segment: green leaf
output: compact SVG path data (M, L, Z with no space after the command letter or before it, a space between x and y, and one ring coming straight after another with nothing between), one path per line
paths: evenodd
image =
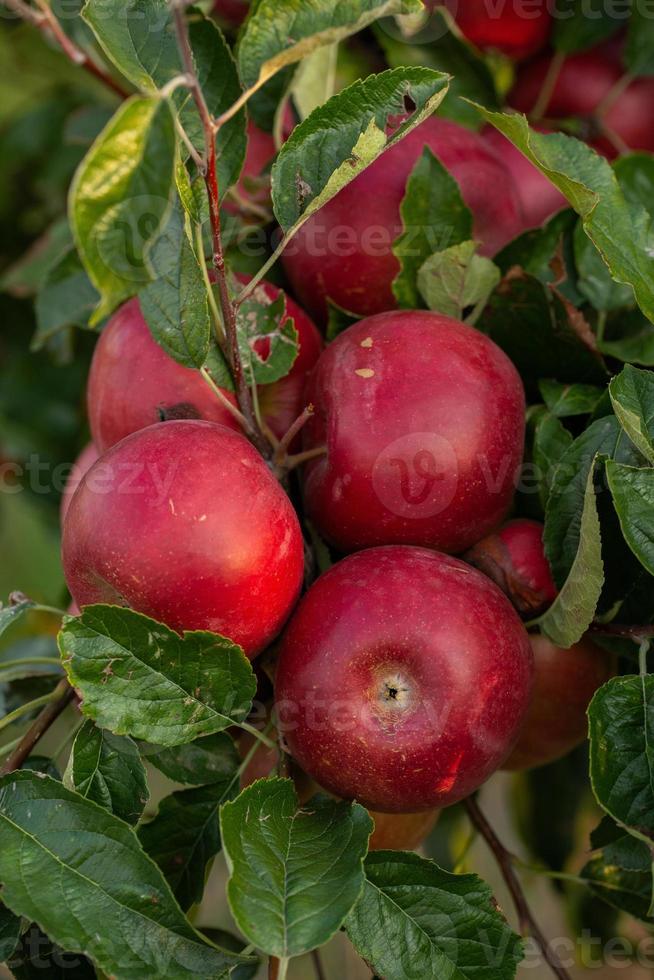
M654 503L654 470L627 466L608 460L606 466L608 481L624 538L634 554L649 573L654 576L654 525L652 518Z
M580 384L565 385L551 380L542 380L539 384L539 390L548 409L555 417L562 418L575 417L581 415L592 415L604 394L603 390L595 386Z
M388 31L384 26L375 25L375 36L382 49L391 68L411 66L427 67L452 75L448 96L439 108L439 115L452 119L472 129L479 129L480 122L478 114L466 99L472 100L492 109L499 109L500 105L493 76L487 62L465 39L452 32L442 12L437 7L432 14L427 29L426 43L420 43L420 35L411 41Z
M150 261L156 279L139 292L141 310L155 340L178 363L190 368L201 368L208 357L211 337L211 323L206 286L200 264L186 231L184 215L181 205L178 201L161 236L151 252Z
M55 334L72 326L86 327L99 299L98 293L89 278L74 248L70 248L49 271L37 295L35 307L37 327L31 343L31 350L40 351Z
M476 242L466 241L437 253L426 260L418 272L418 287L430 309L463 320L465 310L472 308L467 320L474 323L501 278L500 271L490 259L476 254Z
M643 152L635 152L618 158L612 165L620 186L626 199L634 205L644 208L649 214L654 216L654 154Z
M553 603L539 620L540 629L556 644L567 650L580 640L593 620L602 591L604 580L600 523L597 508L594 480L596 462L595 458L588 473L580 522L578 548L569 575Z
M87 954L100 969L123 980L142 980L146 975L166 980L225 977L240 958L210 945L191 927L176 903L158 867L144 854L132 829L112 814L48 777L21 770L0 779L0 879L3 883L3 901L16 914L38 922L56 944L69 951Z
M553 283L560 278L554 258L565 253L564 245L578 223L578 217L570 208L558 213L548 220L542 227L526 231L511 242L493 258L505 276L515 265L545 283ZM561 290L570 283L564 283L560 285Z
M227 894L237 926L249 940L266 953L283 958L299 955L323 944L337 931L360 894L363 881L363 861L373 824L367 812L362 806L316 797L303 809L298 809L298 800L291 780L272 778L258 781L221 809L221 832L230 875Z
M414 309L422 305L418 289L418 274L423 265L435 252L439 253L471 238L473 231L472 214L464 203L457 183L435 156L429 147L425 147L409 177L401 207L401 214L403 230L393 246L393 252L400 262L400 270L393 283L393 291L400 307Z
M239 793L238 771L235 767L233 773L220 781L196 788L178 791L167 797L160 803L158 812L154 819L140 828L139 837L145 851L160 867L182 909L187 910L201 901L204 892L206 876L211 862L221 847L219 820L219 807Z
M95 802L128 823L134 824L138 822L149 799L149 792L145 771L136 744L128 737L115 735L108 731L98 728L90 721L86 721L75 738L64 779L65 785L82 796Z
M544 510L547 505L556 468L562 457L572 444L573 440L572 434L567 430L556 416L544 411L536 422L534 430L534 437L532 449L532 459L541 503Z
M610 681L595 694L588 711L590 743L590 775L592 787L597 800L605 811L632 834L650 844L654 839L654 675L617 677Z
M243 949L244 945L243 940L236 936L222 929L212 928L202 928L202 933L206 936L215 944L230 951L238 953ZM238 966L233 969L229 980L253 980L258 975L260 963L253 955L249 963Z
M626 68L631 75L638 76L654 76L654 23L651 5L647 0L632 0L624 58Z
M654 324L645 318L639 309L626 310L624 309L608 316L606 331L604 337L598 340L598 346L602 353L618 360L648 366L654 366Z
M597 249L585 233L583 225L579 220L573 236L575 262L578 276L577 287L582 296L598 311L606 312L634 306L634 293L632 287L614 281L608 268Z
M223 637L204 631L186 632L182 638L166 626L126 608L97 605L86 607L79 618L66 618L59 639L63 663L71 683L83 696L83 713L111 731L165 746L175 746L224 729L243 720L247 716L256 688L256 681L250 664L240 647Z
M330 0L314 0L308 5L305 0L259 0L247 20L238 43L238 67L245 88L261 85L283 69L304 59L322 45L334 44L362 30L378 18L404 12L420 11L422 5L416 0L344 0L336 5Z
M598 455L615 459L620 462L631 463L638 462L640 458L613 415L594 421L572 444L560 460L553 477L546 515L544 538L545 550L551 565L555 579L560 586L564 583L573 565L579 546L580 528L588 482L588 476Z
M143 743L140 747L143 758L174 782L190 785L201 785L222 781L239 765L239 757L232 738L223 731L177 747L166 748Z
M637 303L649 319L654 319L654 271L651 259L650 218L646 212L630 203L625 197L614 173L607 161L585 144L561 133L544 135L530 129L524 116L493 113L479 106L482 116L506 136L559 188L582 219L584 230L601 255L615 281L633 287Z
M174 78L183 73L169 0L87 0L83 13L108 57L134 85L150 93L162 88ZM208 108L214 117L218 117L235 103L241 92L235 61L223 34L212 20L205 18L195 9L189 14L189 35L196 71ZM241 111L221 128L216 144L218 152L218 186L222 197L237 180L245 158L247 144L245 111ZM179 88L172 95L180 120L193 144L201 151L204 144L203 126L191 94L187 88Z
M21 932L21 919L15 915L8 909L4 905L0 904L0 963L6 962L15 951L19 943Z
M287 376L297 358L299 339L293 318L287 314L286 295L282 292L272 299L264 286L258 286L238 308L237 325L239 344L245 375L249 384L269 384Z
M612 35L621 25L622 21L615 15L613 7L604 0L559 0L552 38L552 42L556 50L566 55L593 47Z
M514 977L523 955L522 941L510 928L495 903L489 886L474 874L454 875L442 870L434 863L410 852L380 851L369 855L365 863L366 881L362 895L347 920L345 929L359 953L384 980L412 980L416 977L437 977L441 980L467 980L492 976L494 980L507 980Z
M612 406L617 417L629 438L650 463L654 463L654 375L651 371L641 370L627 364L620 374L611 381L609 388Z
M478 324L512 359L526 383L535 384L545 377L564 382L605 383L608 375L591 330L584 318L558 291L515 267L507 274L491 296Z
M600 850L584 867L580 873L594 893L615 908L651 924L654 920L652 907L653 871L652 853L648 845L625 832L605 817L599 829L604 840L597 839L600 835L596 832L592 837L593 843ZM605 824L609 824L610 832L605 831Z
M372 163L387 149L395 144L437 108L447 92L448 76L421 67L387 71L356 82L333 97L296 127L282 148L272 169L272 193L275 215L286 235L290 236L315 212ZM408 118L388 137L386 132L387 124L392 117L405 116L409 105L413 108Z
M23 597L7 606L0 605L0 636L16 621L24 615L29 609L34 608L35 603Z
M337 76L337 68L339 47L338 42L318 48L301 61L292 84L291 95L298 111L301 122L317 108L326 102L336 92Z
M70 191L70 219L80 257L92 282L101 295L101 302L91 321L95 325L122 301L134 294L152 277L148 256L167 219L173 199L176 138L172 114L167 101L154 98L132 98L124 103L93 145L78 169Z

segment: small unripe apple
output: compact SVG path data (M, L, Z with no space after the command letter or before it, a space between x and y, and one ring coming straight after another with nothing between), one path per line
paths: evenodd
M569 649L561 649L545 636L532 633L530 640L534 655L534 686L531 704L522 730L515 748L503 768L513 770L533 768L552 762L562 757L584 741L587 736L587 709L596 691L616 674L616 663L614 655L599 647L586 637Z
M404 229L400 211L409 177L427 145L458 183L463 199L474 216L474 236L481 242L483 254L493 255L521 232L524 222L511 177L501 158L479 135L451 121L433 116L422 123L345 187L304 225L285 251L283 262L295 294L303 305L319 321L326 318L328 298L345 310L364 316L396 308L397 302L392 290L392 284L400 269L400 262L391 248ZM442 239L434 242L434 252L452 245L446 229L442 229Z
M71 472L66 482L62 496L60 506L60 523L62 528L73 496L85 474L88 470L96 461L99 457L98 451L93 443L89 443L82 451L73 465Z
M543 526L539 522L527 519L518 519L509 522L495 533L488 536L474 546L465 556L466 560L492 579L506 594L523 617L530 619L542 613L552 604L558 593L543 546Z
M514 60L528 59L545 46L551 31L552 19L547 0L504 0L499 3L495 0L444 0L445 6L453 15L461 31L470 42L482 50L497 50ZM440 4L443 0L428 0L427 6L433 8Z
M580 126L579 137L587 141L600 152L611 158L616 156L624 146L631 150L654 151L654 122L651 109L654 99L654 78L635 78L621 91L617 90L625 72L619 58L620 50L614 45L603 45L593 50L574 54L566 58L554 84L551 96L543 114L551 126L554 120L577 120ZM512 107L529 114L536 104L551 65L551 55L547 54L523 66L519 72L509 100ZM615 99L610 98L613 90L617 91Z
M502 522L510 506L523 451L525 398L520 376L507 356L482 333L452 318L423 311L385 313L353 324L325 349L311 376L306 395L316 412L303 431L305 450L326 446L326 453L307 464L304 475L304 498L308 517L328 541L344 552L381 544L420 544L456 554L465 550Z
M517 148L494 127L489 125L482 130L482 136L502 158L512 176L516 192L519 197L524 218L524 230L540 227L546 220L559 211L568 206L566 198Z
M132 299L117 311L104 329L94 351L87 391L88 414L94 442L101 453L134 431L159 422L174 419L192 418L218 422L240 432L238 422L206 383L198 371L182 366L171 358L154 340L141 311L138 299ZM287 297L287 314L294 319L299 338L299 353L289 375L274 384L261 386L259 390L260 407L267 423L278 438L282 437L304 408L303 391L307 375L319 356L323 343L316 327L300 307ZM263 283L265 294L273 301L281 292L271 283ZM235 404L235 396L225 391L225 397Z
M323 787L343 799L355 799L374 811L404 813L448 806L472 793L507 759L518 736L530 699L533 667L531 647L524 627L508 600L490 580L461 561L426 549L397 546L365 550L343 560L318 579L298 606L283 637L276 679L276 708L279 726L298 764Z
M295 604L303 579L303 541L298 519L289 500L258 453L243 436L210 421L170 421L138 431L111 449L88 471L70 505L63 536L63 562L68 586L79 607L98 602L127 605L178 630L210 630L238 642L252 658L277 635Z
M425 841L437 824L441 811L437 809L411 813L382 813L374 811L369 811L374 823L374 830L369 841L369 850L415 850Z

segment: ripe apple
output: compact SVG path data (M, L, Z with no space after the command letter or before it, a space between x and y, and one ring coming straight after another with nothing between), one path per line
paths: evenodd
M233 28L239 27L246 17L250 8L250 4L249 0L215 0L213 10L214 15L227 26Z
M308 517L328 541L344 552L382 544L416 544L454 553L464 551L503 521L511 504L516 476L523 455L525 398L519 374L505 354L482 333L449 317L423 311L388 312L359 322L340 334L321 356L307 386L307 398L317 410L303 431L305 450L326 446L326 453L305 465L304 498Z
M502 158L512 176L516 192L520 200L524 221L524 230L539 227L550 217L568 205L566 198L516 147L493 126L489 125L483 129L481 134L486 141Z
M501 529L478 542L465 556L466 560L492 579L506 594L523 617L530 619L542 613L552 604L558 593L543 546L543 527L539 522L527 519L517 519L507 523Z
M533 673L532 655L527 633L511 604L490 580L459 560L426 549L396 546L365 550L343 560L318 579L298 606L282 639L276 679L277 721L295 759L320 785L343 799L355 799L374 811L404 813L443 807L457 802L477 789L507 758L520 731L529 702Z
M561 649L543 635L533 634L529 638L533 649L535 673L532 700L521 734L513 751L503 768L513 770L533 768L560 759L587 738L587 709L595 692L616 674L615 657L586 638L569 649Z
M160 421L183 418L203 419L220 423L238 431L238 422L219 400L198 372L177 363L155 342L142 315L138 299L132 299L117 311L104 329L97 343L92 362L87 391L88 411L91 431L96 445L102 452L133 432ZM276 383L259 387L260 408L267 423L278 438L283 436L304 407L303 391L307 375L319 356L323 342L316 327L300 307L287 297L287 312L294 320L299 336L299 353L289 375ZM265 293L273 301L280 291L271 283L263 283ZM225 391L225 396L235 404L234 396Z
M501 52L514 60L522 60L530 57L544 47L548 40L552 24L552 17L546 0L503 0L499 3L486 0L444 0L444 4L454 17L461 31L470 42L482 50L493 49ZM428 6L434 9L442 0L428 0Z
M98 451L93 443L89 443L82 451L73 465L71 472L66 482L62 496L60 506L60 523L62 528L73 496L82 479L88 470L96 461L99 457Z
M609 158L615 157L624 147L634 150L654 151L654 123L651 110L654 99L654 78L636 78L602 108L605 102L625 74L616 45L603 45L590 51L575 54L566 58L559 73L544 115L550 125L556 120L577 119L581 128L579 136ZM529 114L536 103L551 64L551 55L547 54L521 67L509 99L513 108Z
M100 601L127 605L178 630L209 630L231 638L252 658L277 635L297 599L303 578L303 542L298 520L288 498L259 455L244 437L217 423L184 420L158 424L136 432L108 451L87 473L71 503L63 533L63 562L68 586L79 607Z
M449 120L431 116L344 188L302 227L284 253L283 262L295 294L316 319L325 320L328 297L342 308L363 316L394 309L397 305L391 285L401 267L391 247L403 230L400 207L405 194L407 181L425 146L429 147L458 183L464 200L475 218L475 233L485 255L493 255L521 232L524 221L510 175L502 160L482 137ZM447 229L443 229L442 240L434 243L434 251L450 246Z
M415 850L425 841L437 824L441 810L436 809L412 813L382 813L374 811L369 811L374 823L374 830L369 842L369 850Z

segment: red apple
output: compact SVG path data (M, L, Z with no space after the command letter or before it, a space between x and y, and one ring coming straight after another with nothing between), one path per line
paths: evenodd
M305 450L326 446L326 453L305 466L304 493L307 515L327 540L344 552L381 544L421 544L452 553L462 552L502 522L510 506L523 451L525 398L521 380L507 356L482 333L449 317L423 311L387 313L361 321L347 329L324 351L309 381L306 397L317 409L304 431Z
M508 596L521 615L530 619L542 613L552 604L558 593L543 547L543 526L534 520L517 519L507 523L497 532L488 536L474 546L465 556L466 560L491 578Z
M282 640L276 680L277 718L292 754L302 768L328 791L377 811L405 813L451 805L476 790L506 760L518 736L529 703L533 667L528 635L512 606L491 581L461 561L424 549L398 546L361 551L334 566L313 585L292 618Z
M282 259L295 293L306 308L318 319L325 319L328 297L340 307L363 316L394 309L397 305L391 285L401 267L391 248L403 229L400 210L408 179L425 146L429 147L458 183L464 200L475 218L475 235L482 242L484 255L492 255L519 234L525 224L510 174L501 159L480 136L449 120L432 116L384 154L308 221L289 245ZM442 241L434 243L434 252L451 244L444 228Z
M654 78L636 78L621 91L615 99L605 102L623 77L624 72L616 45L604 45L590 51L575 54L566 58L556 80L550 100L544 110L544 116L550 125L556 120L577 119L581 126L580 138L585 139L600 152L613 158L625 147L634 150L654 151L654 120L651 109L654 99ZM514 108L529 114L535 105L551 64L551 55L545 55L520 68L509 102Z
M529 636L534 654L535 673L532 700L523 729L514 750L503 768L513 770L520 770L543 765L562 757L584 741L587 736L587 709L597 689L610 680L616 673L615 657L586 638L569 649L561 649L544 636L536 634Z
M565 197L515 146L494 127L489 125L482 130L482 136L502 158L512 176L516 192L519 197L524 218L524 230L539 227L550 217L568 205Z
M82 451L73 465L71 472L66 482L60 505L60 523L62 528L73 496L82 479L88 470L96 461L99 457L98 451L93 443L89 443Z
M257 452L244 437L216 423L185 420L155 425L135 433L111 449L88 471L72 501L63 533L63 565L71 594L80 607L96 602L123 603L178 630L209 630L232 638L253 658L277 635L298 597L303 575L303 542L298 520L289 500Z
M369 850L415 850L426 840L436 825L441 811L437 809L413 813L382 813L374 811L369 811L374 823L374 830L369 842Z
M238 430L238 422L219 400L198 372L177 363L155 342L142 315L138 300L134 298L120 308L104 329L96 346L90 372L87 395L89 419L94 442L100 451L104 451L131 433L154 423L168 419L193 418L214 421ZM287 297L287 312L294 320L299 336L300 347L298 356L289 375L279 382L259 388L260 403L266 422L280 439L304 408L303 391L307 375L319 356L322 340L314 324L299 306ZM280 294L276 286L264 282L265 293L272 301ZM234 396L225 392L226 397L235 402Z
M234 28L239 27L246 17L250 8L250 4L249 0L215 0L213 10L214 15L227 26Z
M552 19L547 0L481 0L428 0L427 6L433 8L442 3L450 10L462 32L471 43L483 50L491 49L499 51L516 61L530 57L544 47L548 40L552 25Z

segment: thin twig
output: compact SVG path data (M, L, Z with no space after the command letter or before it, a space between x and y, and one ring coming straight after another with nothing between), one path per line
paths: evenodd
M59 684L55 690L53 699L44 708L0 770L0 775L6 775L20 768L40 740L73 699L74 695L73 689L69 685L65 678Z
M317 980L326 980L326 974L324 970L319 950L315 949L311 954L316 975Z
M530 120L537 122L541 121L548 108L553 95L565 61L565 54L556 51L551 60L537 100L529 114Z
M654 638L654 625L630 625L610 623L600 623L596 622L591 624L588 631L597 635L603 635L611 637L630 639L636 643L640 643L644 640Z
M554 974L561 980L571 980L569 973L562 965L534 918L514 869L512 856L500 841L473 797L469 797L464 803L471 823L483 837L496 860L511 895L517 912L520 930L523 936L530 935L536 942L541 950L545 960Z
M233 375L239 407L247 421L249 438L264 457L271 458L272 448L257 425L253 407L251 394L244 372L239 348L236 315L236 308L230 296L227 282L222 237L215 134L216 128L196 73L185 14L186 3L182 0L175 0L172 7L179 49L184 70L188 78L188 84L203 126L205 145L202 172L208 193L212 239L213 265L215 269L226 340L223 348Z
M45 35L49 34L54 38L65 55L75 64L81 67L110 89L121 98L127 98L130 93L125 89L106 71L94 62L65 32L46 0L36 0L39 10L35 10L21 0L4 0L6 6L20 18L36 27Z
M294 455L288 456L286 460L285 469L287 473L312 460L321 456L326 455L327 451L327 447L323 445Z
M297 436L314 413L314 406L309 404L291 426L278 444L275 455L275 460L278 465L283 466L288 457L290 447Z

